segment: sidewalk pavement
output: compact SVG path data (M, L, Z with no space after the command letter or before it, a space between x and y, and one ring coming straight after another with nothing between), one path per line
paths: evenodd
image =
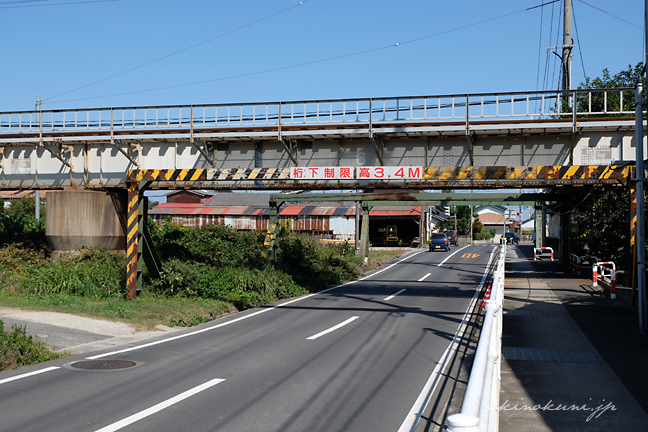
M10 330L13 325L25 327L28 334L50 346L53 350L73 354L79 354L107 348L111 348L153 338L167 334L177 330L161 325L157 326L157 331L136 332L133 328L126 324L106 321L53 312L35 311L25 311L18 309L4 308L0 307L0 320L3 321L5 330Z
M509 248L506 255L500 403L500 430L504 432L648 430L648 335L639 333L637 312L620 300L611 300L609 295L592 288L591 281L562 272L559 264L548 259L533 262L533 245L521 244Z

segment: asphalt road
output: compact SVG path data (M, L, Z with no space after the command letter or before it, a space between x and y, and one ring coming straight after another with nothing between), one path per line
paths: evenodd
M0 431L179 431L363 431L389 431L410 430L412 419L420 409L415 403L430 390L425 387L448 348L483 278L493 248L492 244L453 248L449 253L420 251L363 279L316 294L237 314L142 344L58 360L0 374ZM89 360L100 361L129 360L137 366L113 370L78 370L69 363Z

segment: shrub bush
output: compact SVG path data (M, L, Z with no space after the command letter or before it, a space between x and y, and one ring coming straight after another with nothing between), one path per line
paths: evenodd
M0 319L0 371L11 369L63 357L63 354L54 352L42 342L34 340L31 336L27 335L25 327L12 326L12 331L5 331L4 326L4 322Z
M81 296L96 299L114 298L123 295L125 285L126 265L126 258L122 255L115 255L105 251L97 250L84 250L81 257L67 260L49 261L39 261L30 265L26 263L21 266L19 273L14 275L12 279L0 280L0 287L11 282L13 289L26 294L48 295L57 294L67 294Z

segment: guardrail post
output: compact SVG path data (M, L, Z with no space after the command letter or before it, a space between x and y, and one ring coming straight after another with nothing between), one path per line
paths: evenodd
M448 432L479 432L479 418L476 416L458 413L449 416L447 420L448 422Z

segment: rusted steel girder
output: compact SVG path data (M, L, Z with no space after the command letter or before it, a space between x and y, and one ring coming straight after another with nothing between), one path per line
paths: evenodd
M318 190L348 188L360 189L382 188L422 189L437 188L467 188L474 189L542 187L577 185L591 185L623 183L632 176L634 167L626 165L594 166L516 166L488 167L423 167L421 178L397 182L376 180L354 179L335 181L296 180L290 178L290 168L250 168L212 169L132 170L128 171L127 182L146 180L155 182L150 187L157 189L173 189L179 186L176 182L184 182L181 187L192 189L208 188L213 181L212 187L218 187L219 182L238 182L234 185L228 184L227 188L256 189L289 189Z

